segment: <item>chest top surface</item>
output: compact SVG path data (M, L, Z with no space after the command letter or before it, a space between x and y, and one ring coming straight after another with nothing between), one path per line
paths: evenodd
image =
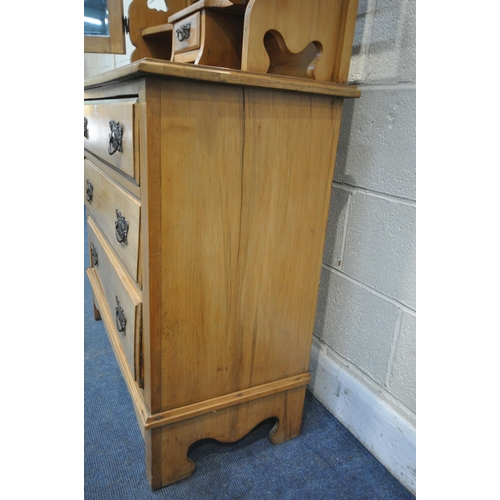
M262 74L238 70L229 70L221 68L193 65L145 58L123 67L102 74L84 81L84 87L86 91L108 85L132 80L144 76L153 76L168 79L192 80L236 86L264 88L283 90L345 98L359 98L360 92L356 86L329 82L322 82L287 76Z

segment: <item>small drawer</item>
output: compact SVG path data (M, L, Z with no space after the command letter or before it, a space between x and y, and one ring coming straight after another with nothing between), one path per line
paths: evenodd
M85 204L89 213L91 214L125 268L130 274L134 281L139 282L139 250L140 228L140 215L141 205L139 201L114 182L88 160L84 159L84 188Z
M141 297L127 276L91 217L87 217L90 258L91 266L95 269L111 316L114 320L114 326L116 335L119 339L130 369L135 379L139 378L140 348L141 342L142 304Z
M139 162L138 146L137 142L139 135L137 129L139 121L135 119L137 98L116 101L87 101L84 105L84 148L121 171L138 182L139 178L139 172L138 168Z
M201 30L200 15L199 11L175 23L173 28L174 50L174 54L177 54L197 49L200 47Z

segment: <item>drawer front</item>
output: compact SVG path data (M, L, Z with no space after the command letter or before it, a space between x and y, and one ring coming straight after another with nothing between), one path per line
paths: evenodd
M140 349L140 341L142 318L142 305L140 297L111 250L105 239L90 216L87 219L90 257L91 265L96 271L102 289L106 298L106 302L111 315L115 320L116 336L119 338L131 372L136 380L139 375Z
M201 29L200 18L200 12L197 12L181 20L174 24L173 32L174 42L174 53L181 53L192 50L198 49L200 46L200 33Z
M130 274L134 281L138 282L139 271L140 210L141 206L139 201L114 182L88 160L84 160L84 184L85 204L88 211L94 219L125 268Z
M135 117L137 98L112 102L96 102L84 104L84 148L121 171L138 182L139 178L138 131L138 121Z

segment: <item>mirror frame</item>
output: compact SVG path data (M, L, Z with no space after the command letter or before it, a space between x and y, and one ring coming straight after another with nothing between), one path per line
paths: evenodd
M125 34L123 26L123 5L122 0L107 0L109 20L109 36L84 36L84 53L91 53L126 54L125 39Z

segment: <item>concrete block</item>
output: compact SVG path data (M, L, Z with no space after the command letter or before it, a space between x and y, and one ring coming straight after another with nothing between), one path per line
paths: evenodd
M381 84L416 83L416 0L360 0L358 8L348 83L361 84Z
M343 189L333 186L332 191L330 205L324 251L323 262L333 268L340 269L342 262L342 251L344 235L344 231L347 215L349 199L349 193Z
M90 78L99 75L99 54L89 53L84 53L84 79Z
M370 84L416 83L416 0L377 0L367 61L366 76L363 83Z
M99 67L99 72L102 73L115 69L114 55L112 54L100 54L99 61L100 69Z
M416 412L416 319L414 315L404 313L402 323L393 365L387 389L392 394L412 410Z
M414 88L401 88L372 90L368 87L363 89L361 98L345 101L335 172L335 181L411 200L416 200L416 92Z
M398 308L394 305L379 297L368 290L336 273L322 269L314 334L340 355L381 385L384 384L393 341L394 331L398 315Z
M125 66L131 63L131 57L132 53L135 49L135 48L132 44L129 37L127 37L126 40L126 54L116 54L115 57L115 67L117 68Z
M343 260L343 272L361 282L413 309L416 309L416 280L415 276L416 242L416 207L357 192L352 195L351 200Z
M353 44L351 56L350 67L348 83L363 83L366 79L369 49L374 19L376 4L376 0L359 0Z

